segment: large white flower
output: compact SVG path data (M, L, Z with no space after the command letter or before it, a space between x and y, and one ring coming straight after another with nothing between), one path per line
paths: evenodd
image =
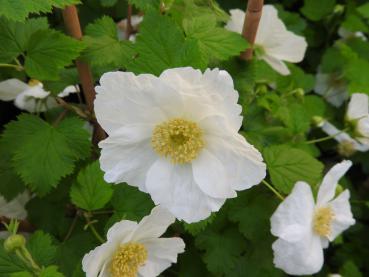
M297 182L294 187L291 193L279 206L271 218L271 233L279 238L272 245L274 253L274 262L275 266L292 275L309 275L318 272L321 268L324 261L323 248L327 248L330 241L332 241L342 232L355 223L350 208L349 198L350 194L346 189L335 198L336 187L339 180L352 165L352 161L343 161L332 168L325 176L320 186L318 193L316 203L314 199L310 185L304 182Z
M318 71L316 78L315 86L314 90L317 94L321 95L331 104L336 107L340 107L343 103L349 96L346 82L336 74L330 73L332 74L324 73Z
M86 274L86 277L123 277L152 277L157 276L173 263L176 263L178 254L184 252L185 244L181 238L159 238L175 220L169 211L158 206L153 209L150 215L143 218L139 223L132 221L124 220L114 224L109 230L107 234L107 242L97 247L84 256L82 262L83 270Z
M14 100L14 104L21 110L25 110L31 113L39 112L43 112L51 108L57 107L58 105L56 101L53 97L50 97L50 92L44 90L42 83L36 80L32 80L26 83L14 78L0 82L0 100L6 101L10 101ZM66 87L63 91L58 94L59 97L65 97L72 93L78 92L78 87L70 85Z
M287 30L282 20L278 18L278 10L272 5L264 5L255 40L255 50L258 57L268 63L271 67L282 75L287 75L291 73L283 61L294 63L300 62L303 60L307 46L305 38ZM229 30L240 33L242 33L243 25L245 16L245 12L239 9L230 10L231 17L225 27Z
M24 192L18 195L13 199L11 201L7 201L4 197L0 195L0 217L5 217L10 219L14 219L23 220L27 217L27 212L25 209L25 204L30 200L30 196L28 192L24 190Z
M261 154L238 133L242 123L241 108L237 103L238 93L233 86L233 80L227 72L218 69L202 71L188 67L165 70L159 77L149 74L136 75L126 72L111 72L103 75L96 89L95 109L97 120L108 134L108 138L100 143L101 151L100 164L105 173L105 181L115 183L126 182L150 194L154 202L167 208L178 218L190 223L198 221L209 216L212 211L218 211L228 197L236 197L236 190L244 190L256 185L265 177L266 167L262 160Z
M335 140L339 142L339 152L344 155L348 156L356 151L365 152L369 150L369 100L368 95L360 93L354 93L351 97L346 114L345 120L350 130L351 135L344 131L341 131L333 125L327 121L324 121L321 125L322 130L327 134L334 137Z

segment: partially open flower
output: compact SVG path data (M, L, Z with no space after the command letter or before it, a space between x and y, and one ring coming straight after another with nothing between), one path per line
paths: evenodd
M331 168L328 172L320 185L316 201L314 201L314 197L310 185L304 182L297 182L294 187L291 193L279 206L271 218L271 233L279 238L272 245L274 253L274 263L276 267L281 269L291 275L308 275L316 273L322 268L324 260L323 249L328 247L330 241L332 241L345 230L355 223L350 207L349 199L350 193L346 189L335 198L337 184L340 179L352 165L352 161L344 161Z
M107 182L116 183L126 182L150 194L154 202L170 210L178 219L182 219L189 223L201 220L209 216L212 211L218 211L227 198L236 197L236 191L247 189L259 183L265 177L266 169L261 154L238 133L242 123L241 108L237 103L239 93L234 89L232 77L225 71L208 69L204 72L187 67L165 70L159 77L149 74L136 75L126 72L112 72L104 74L100 81L100 86L96 87L95 113L98 121L109 136L98 145L102 148L100 160L101 167L105 173L104 177Z
M50 92L44 90L42 83L36 80L31 79L28 83L23 82L17 79L13 78L0 82L0 100L6 101L10 101L14 100L14 104L21 110L25 110L31 113L39 112L43 112L47 110L59 106L54 98L50 96ZM78 87L72 85L66 87L63 91L58 94L59 97L65 97L72 93L79 92Z
M264 5L255 40L255 53L257 57L265 61L276 71L283 75L288 75L290 72L284 61L295 63L301 62L303 60L307 46L305 38L297 35L287 30L282 20L278 18L278 10L272 5ZM240 33L242 32L243 25L245 16L245 12L239 9L230 10L231 17L225 27L229 30Z
M120 221L112 226L107 233L107 242L97 247L84 256L82 263L83 269L87 277L96 277L100 276L109 277L152 277L157 276L172 264L176 262L178 254L184 252L185 245L181 238L159 238L165 232L169 225L173 223L175 219L167 210L158 206L153 209L150 215L145 217L138 223L127 220Z

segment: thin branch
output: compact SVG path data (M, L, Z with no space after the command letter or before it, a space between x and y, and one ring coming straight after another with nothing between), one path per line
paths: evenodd
M89 66L85 63L80 60L76 60L76 64L77 68L83 91L84 96L86 100L88 110L92 115L93 111L93 104L96 94L94 88L94 84L91 71ZM82 32L76 7L73 5L66 7L63 11L63 18L67 29L71 36L77 39L82 39ZM101 127L97 122L91 122L94 124L93 141L94 144L96 144L107 136Z
M249 0L247 6L242 33L243 37L249 42L250 46L247 50L242 53L241 54L241 58L246 60L250 60L252 58L254 42L256 37L258 27L262 12L262 10L264 2L263 0Z
M128 4L127 13L127 22L126 26L125 35L126 39L129 40L129 38L133 30L132 21L132 5L130 4Z
M282 202L284 199L284 197L270 184L265 180L262 180L262 183L266 185Z

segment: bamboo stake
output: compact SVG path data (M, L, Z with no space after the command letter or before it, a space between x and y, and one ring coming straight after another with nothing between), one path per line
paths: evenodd
M249 0L247 6L242 33L243 37L249 42L250 46L247 50L242 53L241 54L241 58L247 60L248 60L252 59L254 42L255 40L258 27L262 12L263 4L264 4L264 0Z
M94 85L91 71L89 65L77 59L76 61L76 65L81 83L83 92L86 102L88 110L92 115L94 111L93 104L96 94L94 89ZM70 35L75 38L80 40L82 37L82 32L76 7L74 5L68 6L62 12L65 25ZM98 142L106 137L106 135L104 131L98 123L96 121L92 122L94 126L93 137L93 143L96 145Z

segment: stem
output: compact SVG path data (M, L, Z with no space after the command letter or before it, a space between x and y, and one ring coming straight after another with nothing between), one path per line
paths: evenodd
M77 212L73 219L72 224L70 226L70 228L69 228L67 233L63 240L63 242L67 241L70 237L71 236L74 229L76 225L78 217L78 216Z
M17 65L4 63L0 63L0 67L8 67L13 68L19 71L23 70L23 67L21 65Z
M278 198L283 201L284 199L284 197L270 184L266 181L264 180L262 180L263 184L265 184Z
M132 32L133 28L131 19L132 17L132 5L130 4L128 4L127 13L127 23L125 32L125 36L128 41L129 39L129 38Z
M76 61L76 65L81 83L84 96L86 100L88 110L92 115L94 110L93 103L96 94L94 88L94 84L91 71L89 65L77 59ZM66 7L63 11L63 18L67 29L71 36L75 38L80 40L82 37L82 32L76 7L73 5ZM105 133L101 127L97 122L93 122L94 126L93 138L93 142L96 146L98 142L106 137Z
M105 211L94 211L92 212L94 216L95 215L101 215L112 214L115 212L112 210L107 210Z
M305 142L305 144L312 144L325 141L335 138L336 136L348 130L345 129L333 135L328 136L317 139L310 140Z
M88 226L92 232L99 242L104 243L105 243L105 241L102 237L97 231L93 225L92 224Z
M52 123L53 127L57 127L60 122L64 119L68 112L68 110L63 110L56 119L53 123L53 125Z
M23 246L21 249L21 251L23 255L29 262L33 269L34 268L37 272L41 271L41 270L40 266L36 263L32 257L32 256L26 247Z
M250 46L250 48L246 49L246 51L242 52L240 57L245 60L251 60L252 58L253 51L253 47L255 40L258 27L260 19L262 14L262 10L264 2L263 0L249 0L247 6L242 33L243 37L249 42Z

